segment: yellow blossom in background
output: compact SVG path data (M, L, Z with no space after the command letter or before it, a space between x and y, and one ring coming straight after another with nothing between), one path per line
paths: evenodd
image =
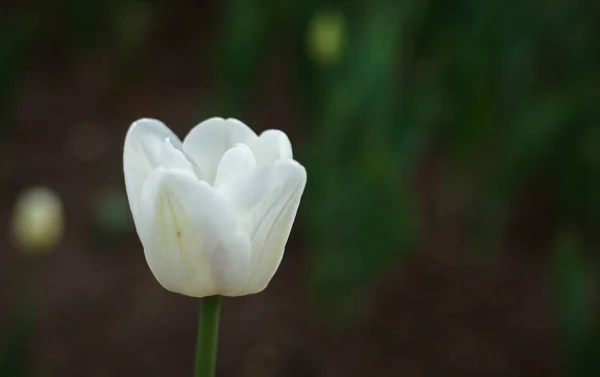
M13 237L20 249L27 253L35 254L49 252L56 246L62 237L64 226L64 211L62 201L56 192L44 187L35 187L24 191L19 196L15 204L12 216L11 228Z
M327 7L320 10L314 14L308 27L307 38L308 56L317 63L324 65L331 65L337 63L342 56L344 52L346 40L346 28L344 14L336 8Z

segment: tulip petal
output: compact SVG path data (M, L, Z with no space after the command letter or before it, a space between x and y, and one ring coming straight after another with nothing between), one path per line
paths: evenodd
M257 138L256 134L246 125L239 120L230 118L226 119L214 117L206 120L194 127L184 139L183 146L185 152L193 161L203 173L209 183L213 183L216 175L218 166L225 152L239 143L246 143Z
M218 188L222 185L237 179L251 172L256 167L256 162L253 153L247 145L243 144L238 144L233 148L229 149L224 155L218 167L215 179L214 187Z
M215 294L226 295L236 295L241 284L247 280L248 266L250 258L250 241L248 235L240 229L233 208L214 190L205 182L197 179L192 172L186 170L158 168L151 173L144 185L140 210L140 236L148 265L156 278L163 287L170 291L194 297L202 297Z
M260 292L266 287L276 271L281 261L284 251L297 211L306 182L306 172L303 166L291 159L279 159L272 165L264 165L255 169L253 173L235 182L228 182L218 190L231 201L236 208L246 230L250 236L252 243L252 249L250 275L241 294L247 294Z
M123 159L126 190L134 220L137 216L139 197L140 199L143 184L150 172L160 164L162 152L164 148L164 142L168 138L172 146L177 149L182 149L182 144L179 138L163 123L155 119L143 118L132 123L126 135L124 147L124 152Z
M262 132L258 138L250 142L249 145L256 159L257 163L262 164L271 164L280 158L287 158L292 159L293 155L291 142L285 133L279 130L267 130Z
M163 146L161 151L160 164L157 166L163 167L169 169L181 169L191 171L193 171L193 166L187 159L183 152L179 149L175 148L170 138L164 139Z

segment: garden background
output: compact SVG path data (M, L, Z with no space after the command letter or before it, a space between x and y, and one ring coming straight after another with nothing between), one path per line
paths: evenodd
M308 183L282 266L264 293L224 301L217 376L600 376L600 329L597 282L600 235L600 2L560 0L418 0L324 1L234 0L224 1L36 0L0 2L0 227L4 233L0 238L0 376L189 376L192 372L199 301L167 292L153 279L132 225L122 177L122 147L127 126L140 117L160 118L182 136L199 121L212 116L239 117L257 131L277 127L289 133L297 158L308 170ZM65 230L60 244L45 256L23 253L10 234L14 204L23 189L41 185L58 192L65 206Z

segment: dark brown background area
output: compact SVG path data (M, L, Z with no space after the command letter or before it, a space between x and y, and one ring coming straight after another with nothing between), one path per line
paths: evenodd
M26 265L34 263L38 273L34 280L37 314L30 359L39 376L190 376L192 371L199 300L172 294L161 288L147 267L139 241L133 230L117 240L100 242L92 235L95 199L107 191L124 191L122 172L122 145L128 125L140 116L162 119L182 136L208 112L210 106L217 91L205 54L215 42L218 16L215 7L201 7L202 17L175 8L160 17L130 78L114 78L119 61L113 46L100 46L81 56L72 57L51 34L39 44L18 81L7 115L8 122L1 149L4 169L0 199L0 227L7 230L13 203L21 189L40 184L53 188L64 198L67 225L64 240L53 254L32 259L18 252L8 236L0 238L0 334L6 334L17 311ZM474 260L461 251L462 226L453 217L435 212L440 161L434 150L416 174L413 183L419 190L418 203L424 215L419 221L419 243L403 264L390 266L355 304L360 310L350 323L324 316L307 290L312 251L301 226L305 209L301 206L298 226L294 229L283 263L265 293L224 301L221 325L218 376L558 376L562 363L554 316L548 264L545 254L510 252L525 246L521 238L508 239L507 248L483 261ZM266 69L254 110L245 120L253 129L280 128L292 135L292 142L310 144L291 100L281 96L290 74L275 55ZM120 86L129 79L133 85Z

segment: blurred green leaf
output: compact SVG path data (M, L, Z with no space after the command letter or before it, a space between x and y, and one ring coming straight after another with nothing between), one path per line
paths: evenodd
M266 0L232 0L222 3L224 8L225 21L222 27L223 39L220 44L221 48L218 71L222 100L222 111L233 116L238 116L246 110L247 100L250 96L250 88L258 81L259 68L264 65L270 36L269 32L273 30L273 22L271 8L266 6Z
M590 271L587 265L581 240L571 231L564 231L559 233L555 241L555 251L553 263L553 273L555 285L556 308L558 313L562 339L565 346L573 375L578 377L597 376L600 371L600 365L599 361L600 351L599 323L597 313L592 303L593 293L592 289L594 285Z
M123 236L134 230L133 221L128 201L125 192L117 190L109 190L101 194L95 202L94 225L94 233L97 239L106 242L115 243Z
M317 249L314 254L315 271L314 280L315 291L322 304L341 309L386 266L400 258L411 244L416 216L410 200L412 194L406 185L416 152L420 150L422 132L414 132L415 123L401 123L397 109L398 93L397 83L389 78L395 76L402 59L403 43L408 39L422 7L420 2L406 1L394 3L373 3L368 12L351 14L347 24L355 28L348 31L348 51L340 65L317 73L323 77L313 90L322 101L318 106L314 141L308 165L313 184L307 189L308 201L312 213L310 225Z
M24 10L13 15L0 31L0 137L5 133L5 113L17 81L21 74L25 66L25 61L33 46L33 42L42 25L42 19L41 14L36 11L25 7Z
M110 0L89 0L85 1L73 0L66 0L63 12L59 13L60 25L64 28L65 38L69 48L69 52L78 52L96 44L101 36L103 31L109 30L111 15L110 15L114 2ZM122 0L123 3L128 0Z
M29 316L22 315L13 325L8 331L6 340L4 344L0 345L0 377L25 377L31 375L32 370L29 357L29 347L32 336L32 330L33 322Z

